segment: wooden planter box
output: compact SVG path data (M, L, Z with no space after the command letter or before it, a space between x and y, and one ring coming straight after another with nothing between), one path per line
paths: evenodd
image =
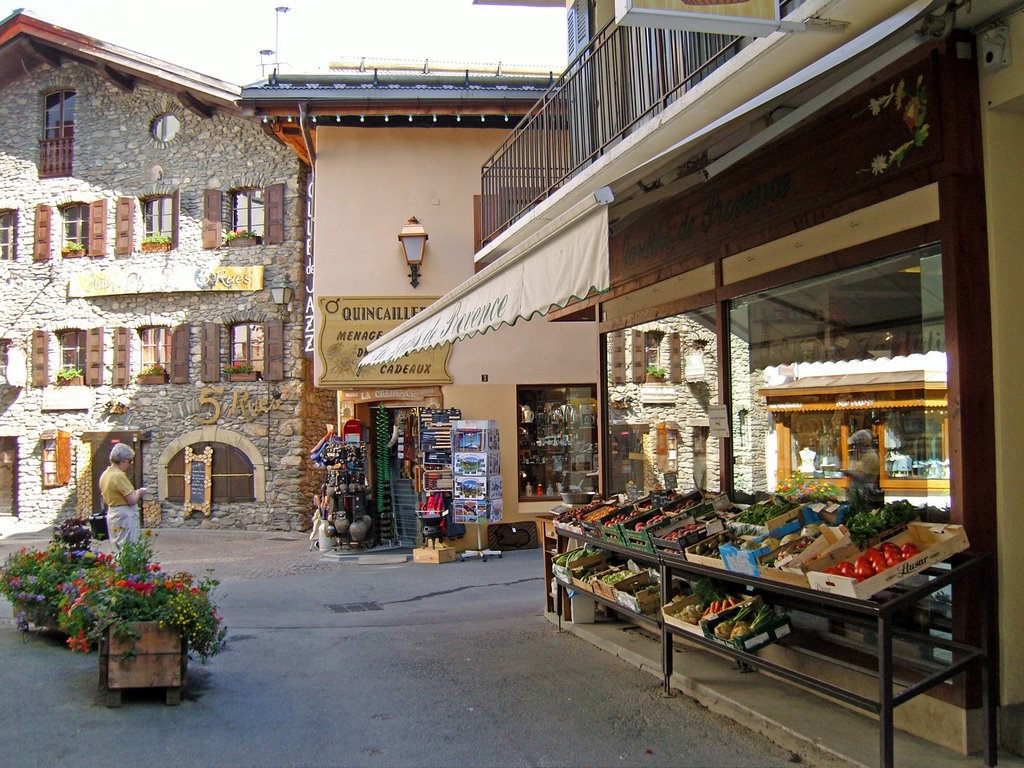
M80 386L84 384L84 376L78 376L73 378L65 379L59 378L55 379L55 386Z
M134 688L164 688L166 705L179 705L187 670L187 649L177 630L159 626L159 622L135 622L129 626L132 630L139 633L140 637L134 640L121 638L109 630L100 642L99 657L99 681L101 689L106 692L106 703L108 707L120 707L122 690ZM135 654L126 659L122 657L133 650Z
M165 384L168 380L168 374L141 374L136 377L137 384L144 385Z
M140 249L142 253L148 253L163 252L171 250L172 244L170 243L141 243Z
M261 238L256 238L238 237L226 241L228 247L247 247L261 244Z
M247 373L228 373L228 380L232 382L252 382L257 381L259 373L255 372L251 372Z

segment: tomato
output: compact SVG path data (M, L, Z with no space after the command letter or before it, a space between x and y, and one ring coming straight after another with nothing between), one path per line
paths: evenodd
M875 567L867 556L861 556L856 559L854 570L854 574L859 580L863 580L863 578L868 578L875 575L876 571Z
M848 577L853 577L855 569L853 564L843 560L842 562L838 563L836 567L839 572L839 574Z
M900 551L894 548L885 554L885 564L887 568L892 567L900 563L904 559Z
M841 575L840 570L836 567L831 567L824 570L824 573L828 574L837 575Z
M898 553L900 551L899 547L891 542L883 542L880 547L881 552L884 556L888 556L890 553L894 552Z
M864 555L869 561L876 571L883 570L886 566L886 557L877 549L871 547L866 550Z
M908 542L901 547L901 552L903 556L903 559L909 559L920 554L920 550L912 543Z

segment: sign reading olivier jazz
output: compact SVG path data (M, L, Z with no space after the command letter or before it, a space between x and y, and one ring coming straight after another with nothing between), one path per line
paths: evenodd
M434 297L425 298L397 297L321 297L317 299L319 313L317 353L323 366L318 385L361 387L382 385L432 385L452 383L446 367L450 352L450 345L413 353L397 360L356 369L366 353L366 346L392 329L415 316L435 301Z
M92 271L72 276L69 282L68 293L69 298L150 293L213 291L254 291L263 289L263 266L180 266L163 268L124 268L118 267Z

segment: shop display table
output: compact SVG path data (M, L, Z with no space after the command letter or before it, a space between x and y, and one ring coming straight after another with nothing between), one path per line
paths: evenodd
M660 569L663 606L670 601L672 577L708 577L758 591L769 603L835 621L873 628L877 658L878 697L866 697L752 653L734 649L661 621L661 616L640 615L624 609L616 602L596 594L587 596L619 612L624 618L661 629L663 685L668 693L673 669L673 643L676 636L827 696L879 717L879 766L893 767L893 709L962 672L973 670L980 672L980 697L985 731L984 764L995 765L997 752L996 736L995 609L990 556L965 553L955 555L941 568L931 568L923 572L927 582L883 593L866 600L837 595L702 565L686 560L681 552L677 555L663 550L648 553L585 535L570 533L545 523L542 536L546 586L552 578L551 559L573 542L589 545L633 560L638 564ZM980 641L975 645L896 627L894 620L896 614L946 586L961 584L965 579L978 579ZM922 662L913 681L894 680L893 639L905 640L948 653L949 662L934 661ZM562 592L575 587L558 580L553 608L560 624L566 607Z

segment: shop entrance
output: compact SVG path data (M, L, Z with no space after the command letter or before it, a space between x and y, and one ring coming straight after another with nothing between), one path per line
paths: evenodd
M17 438L12 436L0 437L0 516L17 516L17 481L18 453Z
M139 488L143 483L143 464L142 445L139 432L111 432L107 433L92 433L82 436L90 443L92 451L92 459L91 464L93 491L92 496L92 514L100 514L103 510L103 503L97 487L100 476L110 464L109 457L113 446L118 443L125 443L131 446L135 451L135 457L129 473L134 487Z

